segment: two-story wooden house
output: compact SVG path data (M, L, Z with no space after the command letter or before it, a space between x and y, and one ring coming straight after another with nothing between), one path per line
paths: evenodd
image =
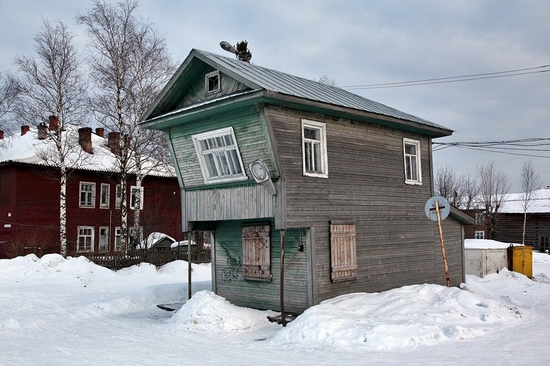
M20 135L5 136L1 133L0 146L0 258L8 258L29 253L42 254L59 252L60 192L59 169L45 157L54 142L49 136L55 129L53 118L48 127L44 124L38 127L22 126ZM98 128L94 133L91 129L68 126L65 137L74 141L74 160L70 163L67 186L67 222L68 256L94 252L99 253L116 252L120 250L121 229L121 191L117 172L114 146L119 143L118 135L111 133L108 138L104 138L104 129ZM153 168L144 180L141 189L141 200L140 229L145 236L152 232L160 232L182 240L179 188L173 168L164 164ZM129 230L133 227L133 209L137 202L138 189L135 185L135 175L131 175L126 189L129 209Z
M433 193L431 139L452 134L451 130L338 88L204 51L193 49L143 118L144 127L166 131L181 188L183 231L210 230L214 233L212 264L214 291L237 305L276 310L280 309L282 292L285 310L298 313L325 299L342 294L361 291L379 291L405 285L421 283L446 283L437 226L425 216L424 205ZM443 222L452 285L458 285L464 280L462 215L453 209L450 218Z

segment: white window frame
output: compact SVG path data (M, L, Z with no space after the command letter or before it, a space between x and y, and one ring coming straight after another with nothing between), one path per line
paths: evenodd
M216 93L220 91L221 91L221 79L220 72L218 71L212 71L214 72L207 73L205 76L205 89L207 93ZM217 86L214 88L211 87L211 81L213 78L217 78Z
M95 208L95 191L96 183L92 182L88 182L80 181L79 188L80 186L79 195L79 207L84 208ZM83 190L84 186L90 186L92 190Z
M136 210L135 203L136 192L140 191L140 210L143 210L144 204L144 187L142 186L138 188L137 186L131 186L130 193L130 209L132 210Z
M101 183L100 190L100 208L109 208L110 194L110 184L106 183Z
M485 217L484 213L480 212L479 212L475 214L475 224L478 225L483 225L484 223Z
M121 227L117 226L116 228L115 226L114 237L114 249L115 251L119 251L121 248L121 238L122 236Z
M100 226L98 232L98 251L108 251L109 249L109 227L105 226ZM102 231L104 231L104 235L102 235Z
M77 252L94 252L94 227L90 226L77 226ZM83 246L81 240L84 240ZM87 242L89 242L89 248L88 248ZM90 231L89 232L84 231Z
M404 170L406 184L421 185L422 183L421 156L420 145L420 141L406 138L404 138L403 141ZM413 145L416 150L416 154L407 153L407 145ZM410 170L409 167L416 169L416 178L414 175L414 171Z
M116 197L115 208L118 209L122 208L121 207L122 197L122 188L120 184L117 184L116 187L116 193L115 191Z
M194 135L192 137L204 180L205 184L212 184L235 181L246 180L247 178L236 138L232 127L228 127ZM232 144L221 146L214 146L212 145L228 143L227 138L231 138Z
M302 119L301 124L302 146L302 159L303 175L307 176L324 178L328 178L328 159L326 137L326 124L320 122ZM305 136L305 129L312 129L318 131L319 135L319 139L312 139Z
M481 230L482 231L475 231L475 239L485 239L485 231Z

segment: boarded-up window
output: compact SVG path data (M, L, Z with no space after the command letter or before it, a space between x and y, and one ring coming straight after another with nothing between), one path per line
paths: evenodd
M270 247L270 225L260 225L256 226L243 226L242 229L243 266L243 277L247 279L262 280L271 280Z
M331 254L331 281L342 281L356 278L357 274L356 240L355 224L330 224Z

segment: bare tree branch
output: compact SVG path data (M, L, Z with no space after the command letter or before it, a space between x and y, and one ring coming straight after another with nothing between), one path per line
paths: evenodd
M510 188L510 184L506 175L504 172L497 170L494 162L491 162L486 165L478 167L478 172L480 195L481 203L484 207L489 231L489 239L494 239L497 227L498 214L503 205L505 196L508 192Z
M128 250L128 217L127 186L130 174L136 174L137 193L133 199L135 209L134 216L134 233L139 231L140 198L141 182L153 167L149 154L160 149L156 141L159 132L139 129L138 121L172 74L175 68L167 53L165 41L153 31L151 24L144 21L137 13L138 3L130 0L123 1L115 5L102 1L96 0L88 13L77 17L77 21L86 27L90 38L88 63L91 69L91 76L96 87L92 104L98 120L107 128L119 133L121 137L120 152L117 156L122 197L121 206L121 242L123 251Z
M541 185L540 176L536 171L530 160L525 162L522 166L521 177L522 199L521 203L523 211L524 216L523 223L522 240L522 244L525 244L526 227L527 219L527 212L533 202L533 194L535 190L539 189Z
M77 141L64 135L69 123L79 123L85 114L86 86L80 66L77 48L74 42L74 36L62 22L51 23L45 19L40 31L34 38L36 56L24 56L16 57L15 62L18 68L20 77L18 81L19 96L16 110L19 116L29 123L39 125L56 146L53 150L47 150L37 153L51 166L59 168L60 192L60 247L62 255L67 255L67 238L66 233L67 207L66 196L69 155L81 152ZM51 124L53 131L47 132L48 128L44 122L48 116L56 122Z

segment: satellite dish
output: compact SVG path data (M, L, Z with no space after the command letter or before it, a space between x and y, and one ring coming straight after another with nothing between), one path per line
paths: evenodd
M434 196L427 200L424 208L426 216L433 221L438 221L437 215L437 211L435 206L437 203L439 210L440 216L440 220L447 218L450 212L450 203L445 197L441 196Z
M220 44L221 48L226 51L232 53L236 55L238 53L235 47L228 42L224 41L221 41Z

